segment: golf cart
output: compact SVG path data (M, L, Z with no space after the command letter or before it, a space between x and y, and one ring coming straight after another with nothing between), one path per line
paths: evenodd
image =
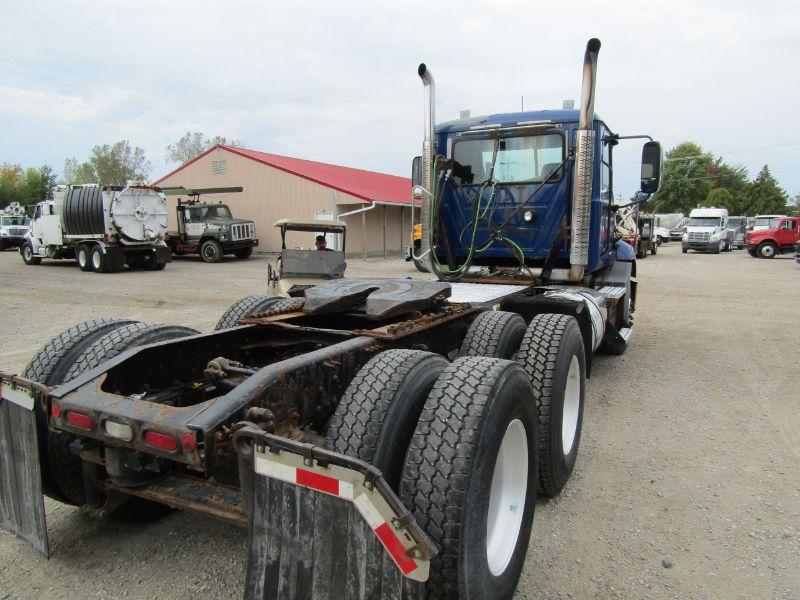
M275 223L275 227L281 228L281 252L274 268L271 262L268 266L268 284L280 295L293 297L302 296L304 290L328 280L343 278L346 266L345 255L345 223L341 221L323 220L304 220L282 219ZM310 250L303 247L287 248L286 239L287 232L304 232L324 237L326 244L334 240L336 235L340 235L340 242L333 248L316 249L314 238L310 243Z

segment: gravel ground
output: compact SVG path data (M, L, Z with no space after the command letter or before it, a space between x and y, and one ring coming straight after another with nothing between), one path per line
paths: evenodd
M588 387L581 449L573 478L559 498L538 504L529 554L517 594L519 598L800 598L800 397L797 370L799 268L789 256L759 261L740 251L718 255L681 254L679 244L670 243L639 264L640 292L633 345L623 357L598 356ZM193 598L199 593L212 598L241 598L246 540L240 529L180 512L145 527L90 519L74 508L48 501L47 510L53 558L46 562L11 534L0 532L0 598ZM100 275L80 272L70 261L26 268L14 252L0 253L0 334L7 342L0 347L0 367L21 372L29 357L57 333L73 323L100 316L124 316L154 322L177 323L208 331L234 299L264 290L265 258L208 265L191 258L177 260L160 273L141 272ZM366 261L351 260L347 271L350 277L420 275L401 260Z

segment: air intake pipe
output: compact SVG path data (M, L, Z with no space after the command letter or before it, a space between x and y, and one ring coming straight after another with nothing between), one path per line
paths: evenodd
M573 185L572 213L571 218L570 281L577 282L582 280L589 256L589 246L595 137L594 128L594 101L596 82L596 70L598 53L601 45L598 39L592 37L587 44L584 58L581 100L579 122L579 128L577 132Z
M424 255L430 248L431 195L433 191L433 162L435 151L434 135L435 119L435 81L430 71L423 62L418 68L418 74L424 86L425 94L424 117L424 137L422 153L423 187L428 193L422 193L420 215L422 231L420 254ZM423 260L427 263L432 259L428 256Z

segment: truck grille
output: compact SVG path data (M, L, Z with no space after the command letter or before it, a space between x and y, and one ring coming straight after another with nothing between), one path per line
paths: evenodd
M236 224L232 226L232 240L235 241L241 240L252 239L255 237L255 228L254 223L247 223L243 224Z
M689 232L688 242L707 242L710 238L710 232Z
M13 236L17 236L22 237L27 233L28 229L26 228L17 228L9 227L11 228L7 228L8 235Z

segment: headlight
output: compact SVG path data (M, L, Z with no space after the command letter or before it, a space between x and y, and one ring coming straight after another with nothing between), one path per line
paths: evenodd
M0 237L6 237L8 235L6 231L0 230Z
M227 225L221 225L220 227L219 225L219 230L225 232L229 230L229 226Z
M709 239L713 240L711 241L720 239L721 233L719 232L713 232Z

